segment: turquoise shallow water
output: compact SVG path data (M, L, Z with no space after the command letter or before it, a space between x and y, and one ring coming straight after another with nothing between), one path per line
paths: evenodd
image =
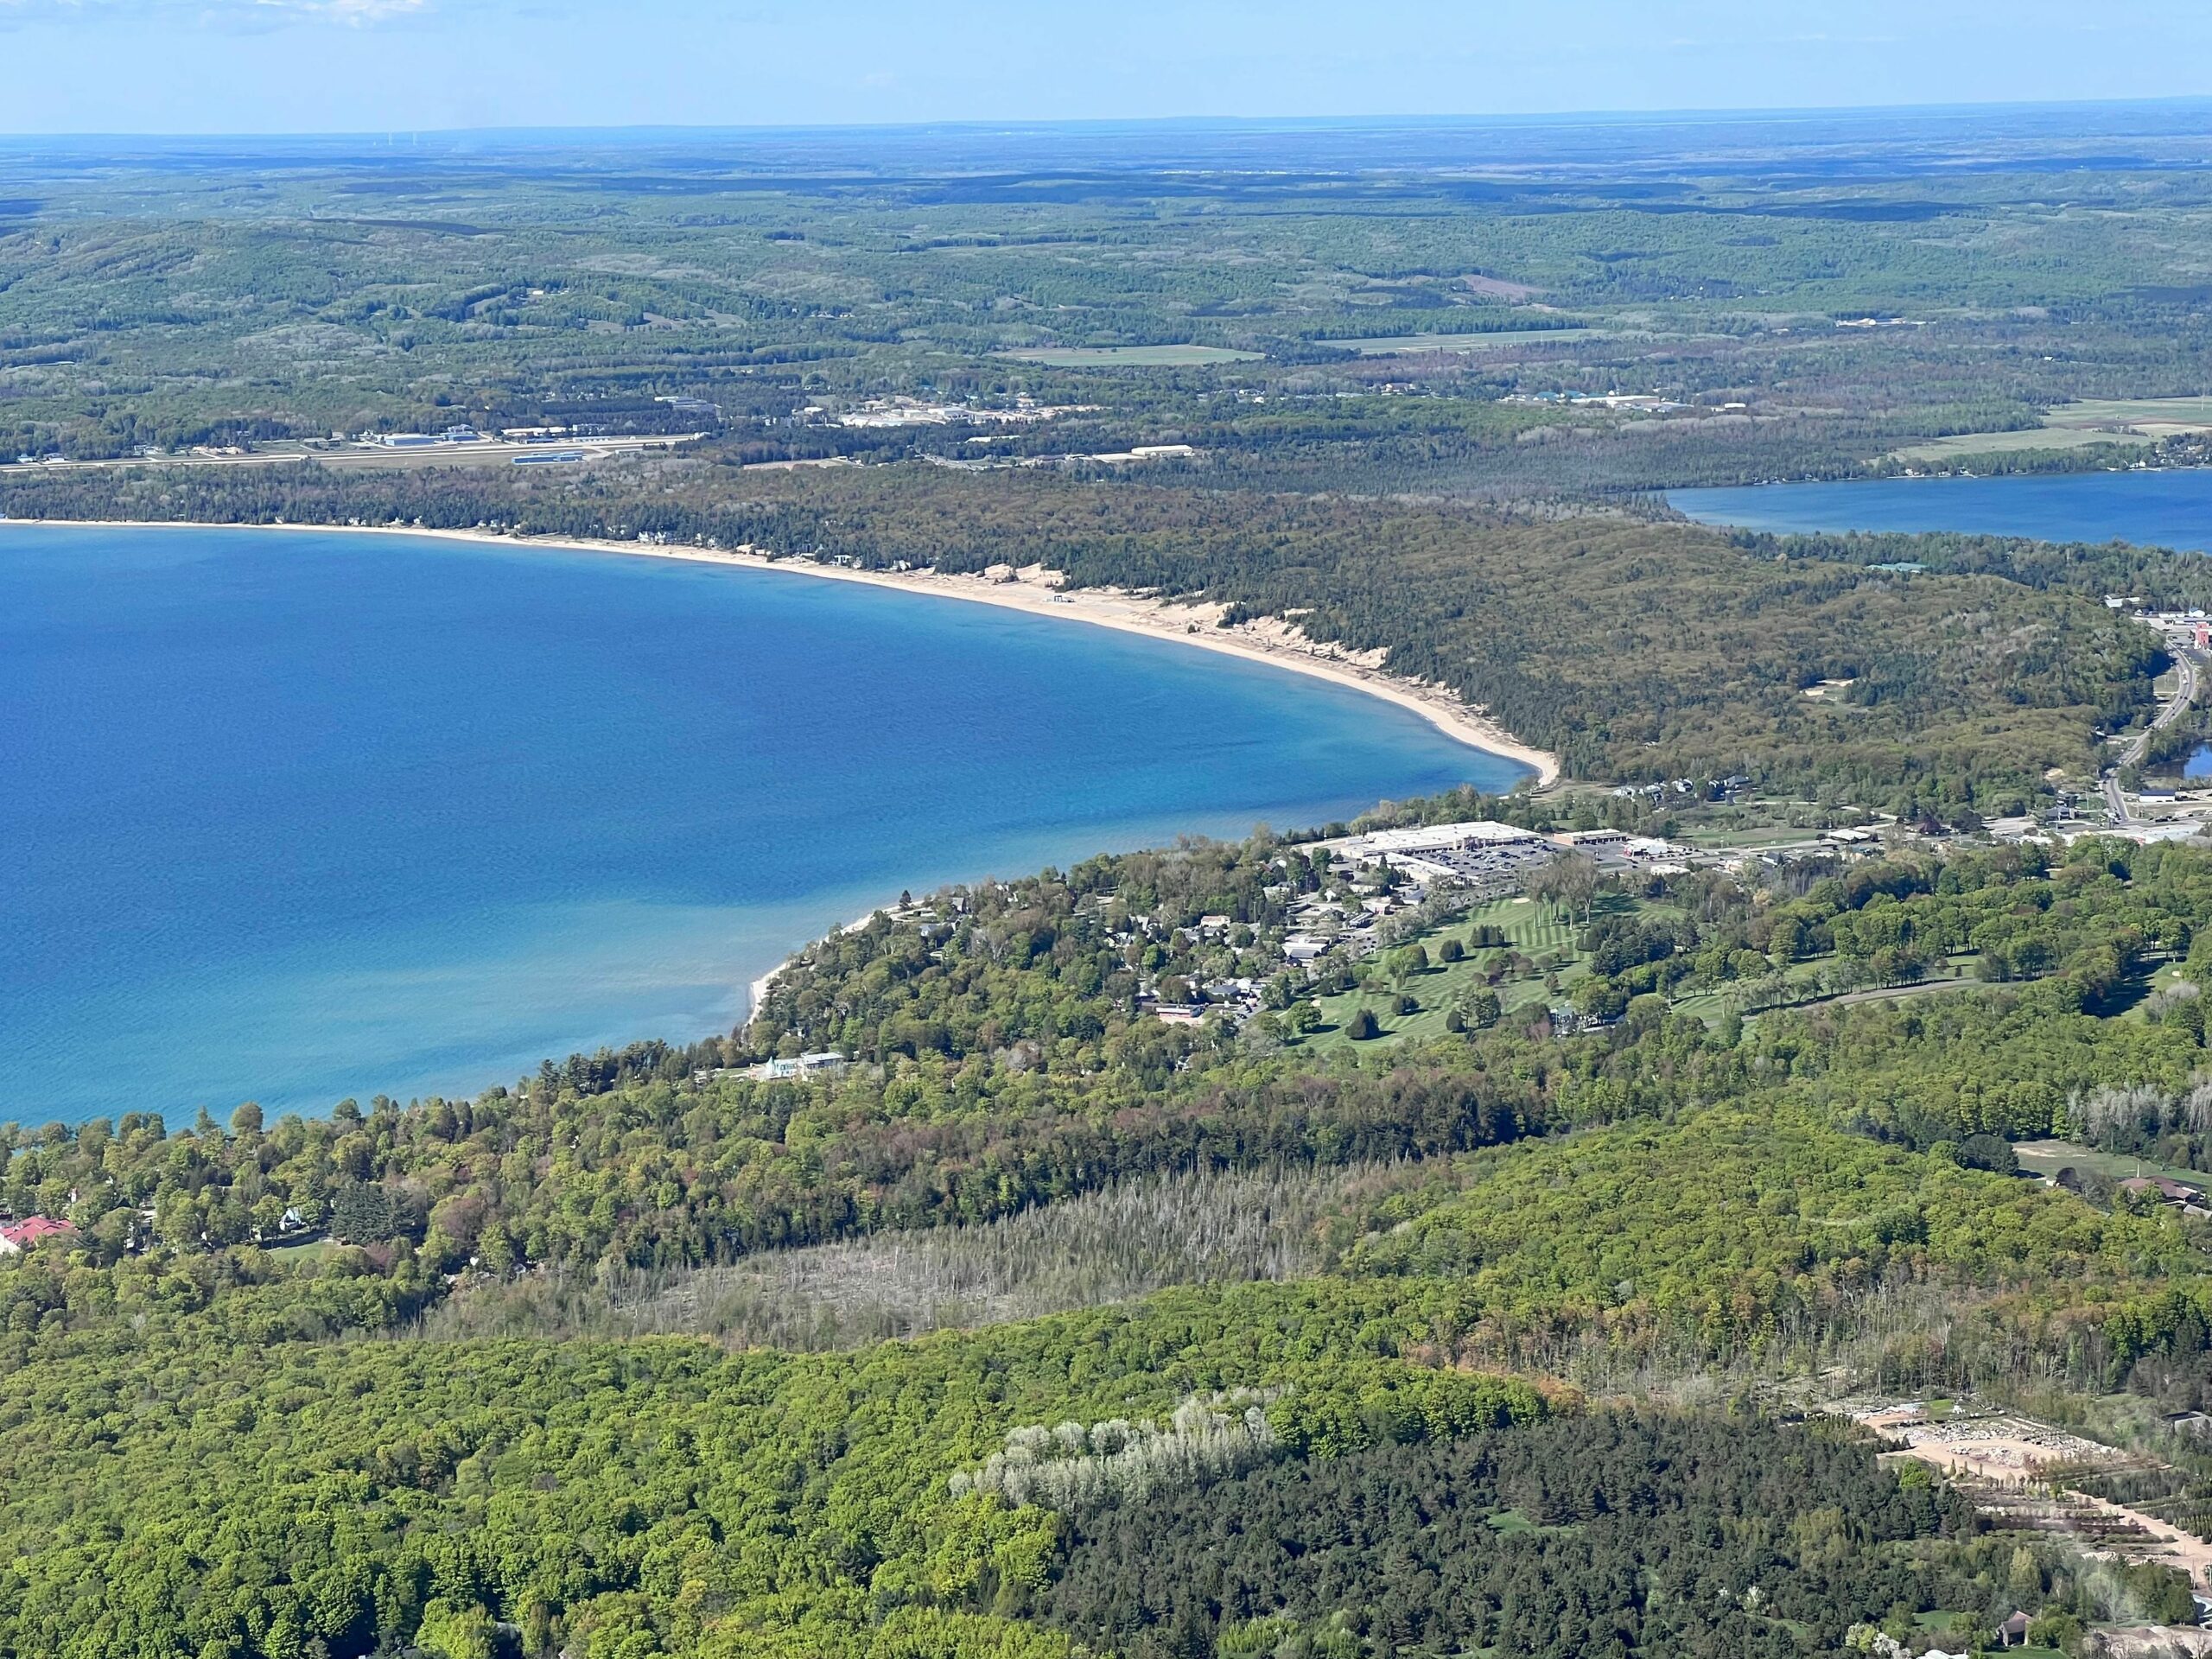
M2212 468L2158 471L1789 483L1745 487L1675 491L1668 498L1679 511L1702 522L1773 531L1966 531L2090 543L2117 540L2198 552L2212 551Z
M324 1109L346 1095L472 1091L572 1052L652 1036L690 1040L741 1018L746 983L796 946L906 887L1030 869L1177 836L1318 823L1464 781L1503 790L1524 769L1448 740L1406 710L1287 671L1092 627L796 576L577 553L332 534L0 524L0 1117L72 1120L135 1109Z

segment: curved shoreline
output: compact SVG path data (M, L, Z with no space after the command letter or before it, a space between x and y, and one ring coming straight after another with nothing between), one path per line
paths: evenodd
M1266 664L1363 693L1415 714L1444 734L1473 749L1530 767L1541 790L1558 781L1558 758L1523 742L1446 691L1399 678L1315 646L1305 650L1249 632L1228 637L1214 625L1220 609L1183 606L1116 590L1059 590L1041 580L1004 580L925 571L881 572L686 544L623 542L596 538L512 536L478 531L360 525L231 524L172 520L24 519L0 521L45 528L191 529L240 530L439 538L498 547L606 553L713 565L843 582L1020 611L1033 615L1079 622ZM768 988L796 951L748 983L746 1020L758 1014ZM866 923L866 915L836 931Z
M1262 663L1355 690L1414 713L1446 736L1477 750L1528 766L1536 773L1535 788L1548 788L1560 779L1558 758L1523 741L1449 692L1390 675L1319 645L1300 648L1246 632L1227 633L1212 625L1219 609L1184 606L1114 589L1060 589L1038 579L994 582L982 575L866 570L791 557L772 558L749 550L715 550L690 544L624 542L597 538L512 536L479 531L365 525L40 518L0 520L43 528L205 529L387 536L453 540L499 547L597 552L776 572L976 603L1113 629Z

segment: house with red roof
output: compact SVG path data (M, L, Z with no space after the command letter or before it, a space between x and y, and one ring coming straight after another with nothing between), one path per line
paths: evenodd
M0 1226L0 1255L12 1255L34 1247L45 1238L60 1235L73 1235L76 1230L67 1223L38 1216L34 1216Z

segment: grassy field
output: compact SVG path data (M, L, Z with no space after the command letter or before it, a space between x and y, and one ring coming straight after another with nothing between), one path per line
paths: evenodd
M1823 995L1814 982L1836 959L1831 956L1792 963L1780 975L1786 985L1804 987L1803 1001L1776 1005L1776 1008L1745 1011L1747 1020L1767 1012L1825 1003L1847 1003L1975 989L1983 983L1974 975L1980 953L1969 951L1952 954L1924 978L1887 986L1863 986L1849 991ZM1712 1024L1738 1005L1734 989L1724 988L1675 999L1672 1005L1676 1012L1693 1014Z
M1369 986L1319 1001L1325 1023L1323 1030L1304 1039L1304 1046L1322 1050L1351 1043L1345 1028L1360 1008L1374 1013L1382 1033L1357 1046L1364 1050L1446 1035L1447 1013L1463 995L1482 984L1482 963L1497 954L1496 950L1469 950L1466 959L1449 965L1435 961L1445 940L1456 938L1465 947L1475 926L1490 924L1503 930L1512 948L1532 958L1554 953L1560 959L1560 994L1550 992L1541 974L1510 979L1495 987L1507 1016L1548 1006L1588 972L1573 944L1581 929L1580 919L1554 915L1548 908L1528 899L1507 899L1478 906L1459 919L1418 937L1433 960L1430 969L1410 976L1402 986L1378 970ZM1652 907L1618 893L1599 899L1597 913L1626 913ZM1411 995L1420 1005L1417 1013L1402 1016L1393 1010L1401 993Z
M1812 827L1789 825L1764 825L1720 830L1691 829L1681 832L1679 838L1696 846L1714 849L1746 849L1816 842L1822 832Z
M1484 1525L1500 1536L1512 1536L1529 1534L1572 1535L1583 1529L1580 1523L1539 1525L1519 1510L1505 1510L1484 1516ZM1489 1649L1479 1651L1494 1654L1497 1649Z
M1151 346L1080 348L1048 348L1007 351L1000 355L1054 367L1170 367L1262 360L1261 353L1206 346L1185 344Z
M1974 1616L1964 1611L1935 1611L1916 1614L1916 1621L1921 1629L1935 1636L1946 1637L1970 1627ZM2018 1646L2005 1650L2018 1659L2063 1659L2058 1649L2031 1646Z
M1675 998L1671 1005L1676 1012L1694 1015L1710 1025L1716 1024L1730 1012L1738 1010L1738 992L1732 988L1725 988ZM1790 985L1807 986L1819 976L1826 963L1824 959L1815 959L1793 963L1782 972L1783 980ZM1792 992L1793 995L1810 995L1807 992Z

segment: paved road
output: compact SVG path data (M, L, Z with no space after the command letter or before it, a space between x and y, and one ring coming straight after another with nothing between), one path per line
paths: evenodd
M2154 734L2179 718L2195 702L2199 685L2200 665L2194 651L2178 647L2174 654L2178 683L2176 694L2145 731L2138 735L2123 752L2118 765L2104 772L2101 787L2113 825L2123 827L2139 822L2128 805L2119 779L2119 771L2140 761Z
M2107 772L2102 779L2102 791L2110 819L2114 827L2126 828L2136 822L2128 806L2116 772Z

